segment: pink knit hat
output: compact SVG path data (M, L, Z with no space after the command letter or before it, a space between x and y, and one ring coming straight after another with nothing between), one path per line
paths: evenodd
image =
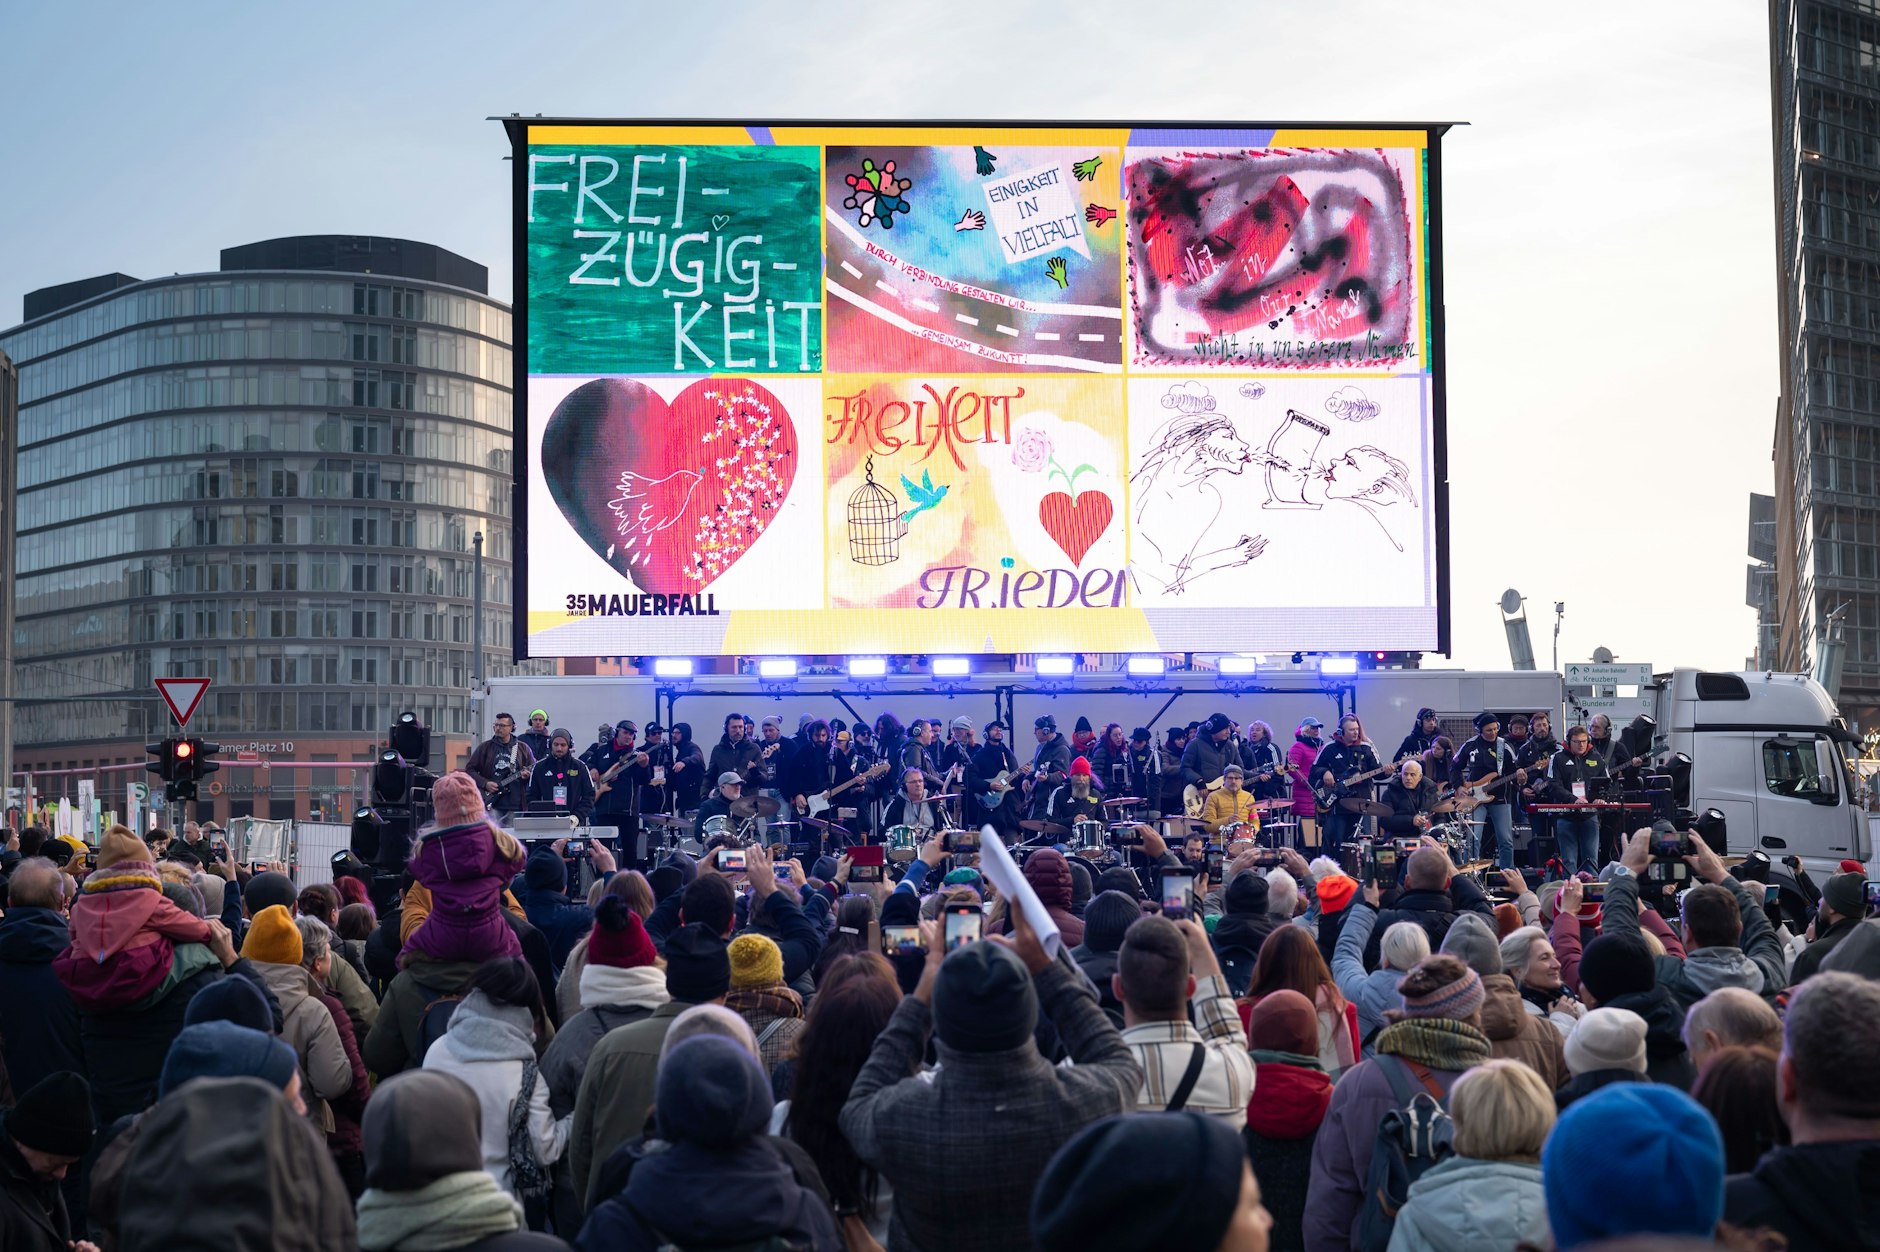
M431 792L436 824L441 828L462 826L487 821L487 816L480 788L474 779L464 771L452 771L436 781Z

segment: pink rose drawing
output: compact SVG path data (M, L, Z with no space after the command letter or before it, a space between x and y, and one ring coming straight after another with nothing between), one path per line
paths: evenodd
M1049 435L1038 427L1028 427L1020 431L1011 453L1012 464L1021 472L1030 473L1041 472L1052 460L1054 450Z

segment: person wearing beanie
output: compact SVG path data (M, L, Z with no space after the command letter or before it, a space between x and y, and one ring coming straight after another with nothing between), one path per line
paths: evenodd
M1079 756L1070 763L1067 776L1059 785L1049 788L1040 786L1039 793L1047 792L1042 807L1035 809L1035 817L1067 826L1081 820L1103 820L1106 816L1102 806L1102 789L1087 758Z
M1412 1181L1391 1233L1390 1248L1397 1252L1494 1252L1547 1244L1547 1205L1540 1165L1542 1147L1557 1118L1551 1091L1534 1071L1515 1061L1497 1057L1465 1073L1454 1084L1449 1099L1454 1153Z
M1276 1219L1266 1210L1264 1183L1250 1169L1231 1130L1216 1120L1194 1112L1128 1114L1101 1120L1075 1135L1048 1163L1031 1204L1031 1226L1038 1252L1164 1252L1173 1248L1205 1252L1265 1248Z
M777 944L763 934L747 932L734 937L727 949L731 970L731 982L724 1006L742 1016L758 1040L761 1062L766 1076L795 1051L795 1044L804 1027L804 1004L802 996L783 981L783 959Z
M1504 971L1501 950L1491 918L1473 913L1460 914L1444 939L1441 951L1459 958L1480 976L1484 995L1480 1028L1490 1041L1492 1055L1524 1062L1542 1077L1551 1092L1566 1082L1569 1076L1563 1053L1561 1033L1549 1022L1530 1014L1514 979Z
M1685 956L1668 955L1654 958L1656 980L1684 1010L1718 987L1738 986L1772 1001L1788 985L1789 973L1781 942L1767 915L1761 891L1748 888L1728 873L1721 859L1694 830L1688 834L1696 854L1685 858L1697 883L1680 895L1679 933ZM1637 934L1640 927L1639 885L1651 862L1650 845L1654 829L1641 829L1625 841L1619 862L1608 881L1602 919L1602 934Z
M437 962L478 961L521 955L520 942L501 914L503 890L524 864L523 850L513 837L490 823L478 782L464 771L452 771L436 781L432 790L436 826L422 832L409 866L412 876L431 893L431 911L405 941L405 954L416 953Z
M1246 1109L1245 1145L1274 1221L1272 1245L1275 1249L1297 1249L1303 1246L1302 1227L1315 1140L1330 1103L1334 1084L1318 1056L1320 1030L1318 1013L1311 1000L1296 991L1282 990L1266 995L1250 1009L1248 1038L1255 1067L1254 1094Z
M568 895L568 863L565 858L565 840L556 840L552 845L536 847L529 855L524 868L524 888L520 900L528 921L547 938L554 968L559 971L565 964L575 944L593 929L594 911L585 903L570 899ZM602 841L590 840L588 847L595 871L604 879L610 879L616 870L615 860Z
M78 1073L61 1070L47 1076L22 1093L12 1108L0 1112L0 1246L11 1252L67 1252L73 1235L60 1183L92 1146L94 1131L90 1087Z
M1732 1225L1749 1230L1772 1230L1786 1238L1790 1252L1826 1252L1830 1249L1880 1247L1880 1190L1873 1184L1880 1167L1880 982L1829 969L1800 984L1790 998L1776 1077L1777 1107L1791 1142L1768 1150L1749 1173L1731 1177L1726 1186L1724 1216Z
M1091 722L1087 716L1080 715L1075 721L1070 742L1070 749L1074 756L1087 758L1094 750L1098 743L1098 737Z
M1001 1252L1030 1242L1030 1199L1047 1161L1081 1126L1132 1107L1143 1073L1066 952L1053 959L1019 914L1010 944L981 941L946 953L930 926L920 983L895 1011L853 1084L838 1122L860 1161L878 1171L894 1191L888 1247L946 1248L955 1252ZM1039 1053L1032 1037L1042 1008L1074 1063L1054 1067ZM918 1076L932 1033L941 1065L929 1081Z
M1646 1021L1647 1075L1650 1081L1688 1091L1697 1075L1682 1036L1685 1012L1665 988L1657 984L1655 958L1638 934L1610 933L1601 935L1586 946L1579 969L1581 1001L1589 1007L1625 1008Z
M223 1020L211 1020L188 1026L175 1038L166 1057L158 1090L160 1100L185 1083L199 1077L259 1077L280 1090L298 1111L306 1111L300 1092L299 1062L293 1050L282 1041L263 1032Z
M1104 891L1093 897L1085 909L1083 919L1085 927L1083 943L1071 949L1071 956L1098 993L1100 1005L1119 1030L1124 1026L1123 1006L1112 985L1112 976L1117 972L1119 952L1126 930L1144 916L1137 899L1116 891Z
M1647 1081L1647 1025L1644 1019L1629 1009L1607 1007L1587 1011L1565 1043L1565 1060L1573 1078L1555 1093L1556 1108L1562 1111L1594 1091L1614 1083Z
M101 839L97 866L85 879L70 910L71 947L53 960L53 968L81 1013L94 1014L123 1010L152 997L173 972L177 944L205 945L189 953L195 970L214 964L206 948L214 934L208 922L180 907L163 893L163 884L150 850L126 827L113 825Z
M367 1189L357 1203L359 1246L366 1252L469 1248L484 1252L542 1252L566 1246L559 1240L525 1231L523 1205L484 1168L480 1150L481 1114L476 1092L454 1075L432 1070L414 1070L393 1077L379 1086L364 1118Z
M32 1087L49 1074L65 1070L80 1072L85 1069L77 1005L54 969L54 960L72 944L68 921L63 912L62 876L51 862L37 855L22 859L8 881L0 918L0 1060L16 1092Z
M1230 824L1240 824L1239 837L1250 837L1259 831L1259 815L1253 793L1244 786L1244 769L1238 762L1232 762L1225 767L1220 788L1209 793L1204 803L1201 817L1207 834L1212 838L1220 838L1224 828Z
M1843 872L1830 877L1823 886L1817 915L1810 928L1808 945L1796 956L1790 980L1798 984L1818 972L1822 963L1866 917L1865 874Z
M1490 1042L1480 1029L1484 990L1478 973L1456 957L1438 952L1413 966L1399 986L1404 1007L1374 1041L1377 1055L1344 1072L1334 1089L1331 1104L1314 1146L1310 1188L1312 1200L1304 1218L1305 1244L1316 1249L1347 1247L1364 1200L1363 1190L1380 1121L1402 1105L1383 1066L1396 1067L1399 1079L1445 1099L1458 1076L1491 1058Z
M177 1249L269 1249L275 1252L308 1252L357 1246L356 1224L350 1198L325 1146L275 1087L261 1078L202 1078L183 1085L149 1110L140 1122L137 1143L124 1167L116 1247L119 1252L173 1252Z
M643 1135L654 1101L660 1051L675 1017L696 1004L723 1004L731 986L731 964L725 936L705 922L693 921L679 927L667 938L664 951L666 988L669 998L642 1018L607 1032L591 1050L577 1093L569 1137L568 1163L575 1192L592 1203L597 1173L617 1146Z
M1056 720L1048 713L1034 720L1034 735L1037 745L1032 761L1032 786L1029 818L1041 820L1046 817L1046 809L1058 789L1069 777L1072 755L1069 742L1057 728Z
M1216 923L1210 940L1231 992L1243 996L1251 983L1259 952L1267 937L1287 922L1269 911L1270 886L1262 874L1254 870L1245 870L1230 877L1222 896L1223 912Z
M1565 1252L1624 1235L1686 1236L1696 1240L1713 1239L1724 1210L1724 1151L1720 1134L1712 1118L1686 1094L1661 1084L1619 1083L1594 1091L1561 1114L1541 1153L1549 1228L1556 1248Z
M768 1080L755 1059L737 1041L703 1034L677 1044L659 1067L655 1108L658 1136L668 1146L636 1163L623 1190L599 1202L578 1235L579 1247L644 1252L666 1247L784 1246L838 1252L844 1245L827 1200L797 1180L788 1157L763 1137L773 1106Z
M1376 1035L1388 1025L1389 1014L1402 1009L1403 1001L1398 989L1409 970L1431 953L1427 931L1416 922L1402 921L1390 925L1376 946L1379 953L1377 968L1367 972L1363 958L1379 920L1380 889L1374 884L1363 887L1361 897L1352 903L1340 933L1331 969L1340 991L1357 1009L1362 1057L1374 1056Z
M302 966L303 942L299 928L285 907L271 904L254 918L242 951L278 1003L282 1016L281 1039L294 1051L301 1068L301 1091L310 1113L324 1132L333 1130L331 1113L325 1103L348 1093L355 1079L340 1033L312 975Z
M504 814L512 813L525 804L525 794L536 759L528 745L516 737L514 719L508 712L496 714L493 725L493 737L478 746L468 758L463 771L474 788L480 810L486 798L493 811ZM445 825L448 819L440 812L438 816L439 825Z
M1125 1026L1122 1037L1144 1073L1135 1107L1144 1112L1186 1108L1220 1118L1237 1132L1245 1126L1248 1099L1254 1087L1254 1071L1241 1021L1203 927L1191 918L1177 923L1157 914L1142 917L1126 932L1111 987L1124 1006Z

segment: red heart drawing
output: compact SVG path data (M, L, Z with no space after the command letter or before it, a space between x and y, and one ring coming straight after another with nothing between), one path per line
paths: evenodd
M1068 557L1074 567L1080 566L1085 555L1105 531L1113 519L1113 504L1108 496L1096 491L1080 492L1074 502L1066 492L1055 491L1043 496L1039 508L1040 521L1048 533Z
M777 516L793 480L798 454L795 428L784 406L769 390L745 378L714 378L695 381L669 403L643 383L629 379L597 379L574 390L556 408L544 429L541 462L550 493L570 523L592 549L646 593L663 594L702 592L746 553Z

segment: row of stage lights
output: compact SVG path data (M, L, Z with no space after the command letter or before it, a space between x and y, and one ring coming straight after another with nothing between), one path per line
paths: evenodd
M1133 680L1153 680L1163 678L1168 671L1167 658L1157 655L1128 656L1123 672ZM757 677L767 682L786 682L798 676L799 663L790 657L767 657L757 660ZM1078 658L1068 655L1041 655L1036 658L1032 669L1039 678L1062 679L1074 676ZM886 657L849 657L845 671L851 680L870 681L884 679L890 671ZM1250 677L1258 672L1265 658L1248 655L1221 655L1216 662L1216 672L1225 677ZM690 658L661 657L651 661L654 677L667 680L689 680L695 676L695 662ZM939 656L933 658L928 669L934 679L959 680L972 676L971 658ZM1361 666L1357 655L1319 655L1317 672L1330 677L1355 675ZM1301 665L1306 654L1296 653L1291 657L1295 666Z

